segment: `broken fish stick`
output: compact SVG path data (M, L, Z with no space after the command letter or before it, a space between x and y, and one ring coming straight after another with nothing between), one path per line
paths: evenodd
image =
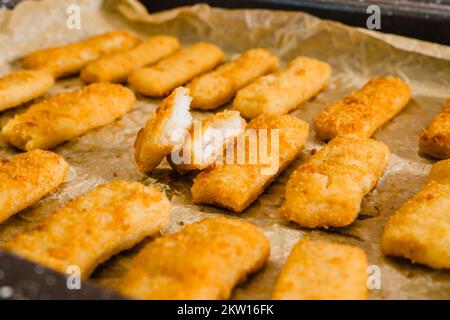
M308 125L305 121L290 115L273 116L262 115L250 121L242 138L248 138L248 142L240 143L238 138L236 155L231 163L226 159L223 164L217 164L204 170L195 178L191 191L193 200L198 203L206 203L220 206L236 212L242 212L254 201L285 167L296 158L304 147L308 133Z
M152 170L158 166L165 157L182 146L188 133L188 130L192 123L192 117L189 111L191 100L189 94L189 90L183 87L179 87L172 92L167 98L163 100L153 116L147 122L145 126L138 133L134 145L134 151L135 161L140 170L147 172Z
M357 136L338 136L316 153L305 163L301 165L293 172L288 181L285 193L285 200L279 211L283 217L298 224L302 227L311 228L321 227L325 228L332 227L343 227L351 224L358 216L363 198L376 185L388 163L390 154L388 148L384 143L368 138Z
M440 114L436 116L428 126L421 134L419 142L419 148L422 153L426 154L435 158L441 159L445 159L450 158L450 99L448 99L445 104L443 110Z
M54 78L47 72L35 70L17 70L19 71L14 71L0 79L0 111L1 111L18 106L23 103L30 101L44 94L54 85Z
M80 79L86 83L99 82L124 82L133 71L142 67L155 63L178 50L180 46L178 39L176 37L160 35L152 37L144 41L139 45L128 50L115 53L101 58L88 64L83 69L80 74Z
M46 195L55 190L64 180L67 174L69 165L63 158L52 152L39 150L36 150L16 155L9 161L0 164L0 223L4 221L13 215L37 202Z
M207 110L214 109L224 104L233 98L237 91L264 74L275 71L278 67L278 58L267 50L262 48L248 50L237 59L219 66L216 70L198 77L188 84L193 99L192 106L193 109L200 109Z
M423 264L436 269L450 269L450 160L442 160L433 165L427 182L419 192L403 204L389 220L385 226L382 234L381 243L381 248L384 254L392 256L397 256L406 258L415 263Z
M145 238L158 232L169 222L170 208L170 203L163 193L153 187L147 187L137 182L131 181L115 181L99 186L70 202L65 206L44 219L38 227L32 230L19 234L11 239L5 244L4 249L27 259L63 273L72 265L79 267L82 279L86 279L97 266L119 252L131 248Z
M6 141L21 150L50 149L63 142L79 136L92 129L106 125L130 111L135 101L135 97L132 91L120 85L107 83L100 83L87 86L72 92L58 94L31 106L28 110L21 114L17 115L3 127L2 133Z
M146 245L138 255L133 260L129 270L122 280L121 291L124 295L136 299L142 299L151 300L155 299L196 300L228 299L234 286L244 281L247 276L261 268L265 263L269 255L270 247L269 240L257 228L246 222L235 219L220 217L218 218L207 218L187 226L179 232L158 238Z
M321 241L305 239L301 239L293 248L277 280L273 293L272 298L279 300L364 300L368 298L367 277L367 271L368 265L366 256L364 251L359 248L353 246Z
M221 49L214 45L207 43L200 42L186 49L184 49L164 59L155 65L145 68L138 69L131 73L128 79L129 84L138 92L144 95L152 97L163 97L168 95L173 89L186 83L193 78L203 73L211 70L223 60L224 55Z
M260 78L237 92L232 104L234 110L239 111L244 118L253 118L263 113L276 115L285 114L289 112L313 97L326 87L331 75L331 68L329 64L318 60L300 56L290 62L285 70L281 72L277 72Z
M181 149L168 155L168 160L171 166L178 172L183 173L194 170L202 170L215 163L216 159L220 158L223 154L223 150L225 146L234 141L234 139L245 131L246 124L245 120L241 118L239 112L226 110L200 121L196 121L190 131Z
M314 121L315 131L318 138L325 141L331 140L338 135L347 134L357 134L366 137L370 137L378 129L400 112L409 102L411 93L408 85L400 79L392 77L377 77L372 79L363 87L328 107L317 116Z
M22 63L23 67L27 69L40 69L48 71L56 78L72 75L77 73L88 63L97 59L104 55L124 50L130 49L140 43L140 40L135 36L125 31L114 31L91 37L84 40L66 45L56 46L32 52L23 58Z

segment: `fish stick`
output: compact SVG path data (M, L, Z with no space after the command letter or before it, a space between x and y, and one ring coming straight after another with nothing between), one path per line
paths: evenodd
M56 189L64 180L68 171L69 165L63 158L52 152L40 150L36 150L25 153L19 154L14 157L9 162L0 163L0 223L22 210L32 205L48 194Z
M275 71L278 67L278 58L267 50L262 48L247 50L236 60L226 63L210 73L205 74L198 77L188 84L193 99L192 106L193 109L200 109L207 110L214 109L224 104L233 98L237 91L264 74Z
M181 149L168 155L168 162L177 172L184 173L194 170L202 170L214 164L216 160L223 156L223 150L225 146L234 141L234 139L245 131L246 122L237 111L233 111L225 110L214 115L206 119L200 121L196 121L190 131Z
M301 227L314 228L343 227L351 224L358 216L363 198L377 183L388 163L390 154L388 148L384 143L368 138L357 136L338 136L322 149L316 153L305 163L301 165L292 173L287 184L285 194L285 200L279 211L280 215L291 221L298 223Z
M180 46L178 39L176 37L160 35L152 37L144 41L139 45L128 50L115 53L101 58L88 64L83 69L80 74L80 79L87 83L98 82L122 82L126 81L129 74L135 70L148 65L155 63L178 50Z
M43 71L33 70L17 70L1 78L0 79L0 111L12 108L18 106L23 103L30 101L46 93L54 84L54 78L48 73Z
M368 265L365 252L357 247L328 242L305 239L301 239L293 248L277 280L273 293L272 298L279 300L364 300L368 298L367 279L367 271Z
M114 31L91 37L84 40L66 45L50 47L45 49L35 51L29 54L22 59L22 64L25 69L41 69L49 71L55 78L60 78L78 73L84 66L104 55L120 51L129 49L139 44L140 40L135 36L125 31Z
M154 116L149 119L144 127L138 133L134 145L135 162L141 171L150 171L157 167L165 157L179 148L181 148L185 140L188 130L192 123L192 117L189 111L191 100L189 94L189 90L183 87L180 87L176 89L164 100L156 111Z
M381 248L384 254L394 256L404 257L415 263L423 264L436 269L450 269L450 160L443 160L434 164L429 175L427 182L417 194L404 203L390 219L385 226L382 234L381 243Z
M448 99L445 104L443 110L440 114L436 116L428 126L421 134L419 142L419 147L421 152L435 158L441 159L445 159L450 158L450 99Z
M347 134L357 134L365 137L369 137L378 129L400 112L409 102L411 93L408 85L400 79L392 77L377 77L372 79L363 87L328 107L317 116L314 121L315 131L318 138L325 141L331 140L338 135Z
M134 259L128 272L122 280L121 291L124 295L132 298L149 300L156 299L190 300L205 299L229 299L232 290L235 285L244 281L247 276L261 268L268 258L270 249L269 240L256 228L247 222L220 217L205 219L187 226L178 233L164 236L148 244Z
M173 89L186 83L193 78L203 73L211 70L223 60L224 55L221 49L211 44L200 42L186 49L180 51L162 60L155 65L145 68L138 69L131 73L128 79L129 84L138 92L144 95L152 97L163 97L168 95Z
M3 127L2 133L7 142L22 150L49 149L63 142L81 135L90 130L107 124L129 112L135 102L135 97L132 91L120 85L107 83L99 83L90 85L69 93L60 93L32 106L25 112L16 116Z
M217 164L204 170L195 178L191 191L193 200L198 203L207 203L227 208L235 212L242 212L254 201L285 167L296 158L304 147L308 133L308 125L305 121L290 115L273 116L262 115L250 121L243 138L249 138L249 143L237 143L234 160L230 164L227 159L223 164ZM251 140L257 142L252 145ZM243 153L245 157L239 156Z
M275 115L285 114L289 112L318 94L323 89L327 86L329 80L331 75L331 66L324 62L306 57L300 56L290 62L285 70L281 72L277 72L260 78L237 92L232 104L234 110L239 111L244 118L253 118L263 113Z
M117 181L98 186L88 193L77 198L49 216L35 229L17 235L7 242L3 248L22 257L60 272L66 272L68 267L74 265L80 268L82 278L86 279L96 267L113 255L123 250L128 249L141 241L146 237L156 233L169 222L170 208L170 203L163 193L153 187L147 187L137 182L129 181Z

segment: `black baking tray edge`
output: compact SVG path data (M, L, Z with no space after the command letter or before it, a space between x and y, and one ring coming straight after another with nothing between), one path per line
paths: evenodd
M450 45L450 0L381 0L375 1L357 0L207 0L201 1L183 0L160 1L156 0L140 0L151 13L180 6L191 5L198 3L206 3L212 6L227 8L260 8L303 11L324 19L335 20L353 26L366 28L366 23L368 16L367 7L374 4L380 6L381 14L381 32L391 33L438 43Z

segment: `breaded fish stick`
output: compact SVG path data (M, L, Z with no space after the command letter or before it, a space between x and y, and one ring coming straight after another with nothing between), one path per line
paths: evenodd
M99 83L90 85L69 93L60 93L32 106L25 112L16 116L3 127L2 134L9 143L23 150L44 149L50 149L63 142L81 135L90 130L107 124L129 112L135 102L135 97L132 91L120 85L107 83Z
M268 75L260 78L237 92L236 96L233 101L233 109L239 111L244 118L253 118L263 113L276 115L285 114L289 112L316 95L327 86L331 73L331 69L330 65L324 62L306 57L300 56L290 62L286 70Z
M56 78L58 78L78 73L86 64L99 58L103 55L109 54L120 51L129 49L140 43L140 40L135 36L125 31L113 31L107 33L91 37L85 40L66 45L50 47L45 49L34 51L23 58L22 65L28 69L42 69L50 72Z
M278 58L265 49L260 48L246 51L240 57L233 61L226 63L215 70L209 73L200 76L194 79L188 86L193 97L192 108L205 110L214 109L224 104L233 98L237 91L264 74L275 71L278 67Z
M434 164L429 175L427 183L423 187L418 193L401 206L399 210L392 216L384 228L381 240L381 247L383 252L388 255L399 256L409 259L413 262L423 264L436 269L450 269L450 160L443 160Z
M170 203L163 193L153 187L147 187L137 182L127 181L115 181L98 187L72 201L46 218L36 229L19 234L7 242L3 248L20 256L63 273L72 265L80 267L82 279L86 279L97 266L113 255L123 250L130 248L148 236L156 233L169 222L170 208Z
M223 151L224 147L233 142L236 137L244 133L246 125L245 120L241 118L239 112L226 110L225 111L217 113L204 120L196 121L190 131L184 143L182 148L168 156L168 160L171 166L180 173L183 173L194 170L202 170L214 164L217 159L223 156Z
M154 63L177 51L180 46L178 39L174 37L161 35L152 37L144 41L139 45L129 50L115 53L101 58L88 64L81 72L80 77L85 83L100 82L123 82L127 80L128 75L135 70Z
M0 111L15 107L21 104L32 100L46 93L54 84L54 78L48 73L43 71L31 70L17 70L19 71L14 71L0 79Z
M273 294L273 299L284 300L360 300L368 298L367 279L367 270L368 264L364 251L356 247L334 243L304 239L301 239L293 248L287 261L280 274L275 286Z
M211 70L223 60L224 55L221 49L211 44L201 42L172 55L153 66L136 70L132 72L128 79L129 83L135 90L144 95L152 97L163 97L168 95L173 89L186 83L193 78L203 73Z
M55 190L64 180L67 174L69 165L63 158L52 152L39 150L35 150L29 152L16 155L10 162L0 163L0 223L22 210L32 205L49 193Z
M172 92L167 98L162 101L154 116L149 119L144 127L138 133L134 145L134 149L135 161L141 171L150 171L159 165L166 155L182 147L189 129L192 123L192 117L189 111L189 107L192 99L189 95L189 90L183 87L179 87Z
M205 219L187 226L181 231L175 234L163 236L148 244L134 259L128 273L123 277L121 290L124 295L137 299L172 299L176 300L219 299L228 299L234 286L243 281L250 274L261 268L268 258L270 249L269 240L256 228L250 224L239 220L220 217Z
M359 213L362 199L377 183L388 163L390 153L388 148L384 143L371 139L358 136L338 136L310 158L307 162L299 166L290 177L286 187L285 201L278 212L284 217L299 224L300 226L310 228L321 227L325 228L332 227L342 227L351 224L357 217Z
M450 158L450 99L448 99L445 104L441 113L435 117L425 130L421 134L419 143L419 147L421 152L430 156L440 159L445 159Z
M330 106L320 113L315 119L314 124L317 137L322 140L327 141L341 134L357 134L365 137L369 137L378 129L391 119L407 105L410 99L410 90L408 85L400 79L392 77L377 77L372 79L363 87Z
M212 166L199 174L195 179L191 190L194 202L213 204L230 209L235 212L242 212L253 202L285 167L298 156L305 144L308 133L308 125L305 121L290 115L275 116L261 115L251 121L248 125L244 136L257 143L246 143L244 148L237 147L237 156L232 163L227 162ZM240 161L240 152L244 153L245 161ZM256 157L256 161L251 160Z

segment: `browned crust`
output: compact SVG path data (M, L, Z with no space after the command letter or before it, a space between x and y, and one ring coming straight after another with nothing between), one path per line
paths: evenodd
M67 162L61 157L54 153L47 151L36 150L16 155L11 161L0 164L0 223L13 215L39 201L42 197L55 190L64 180L67 174L69 166Z
M268 258L270 249L269 240L257 229L249 223L235 219L220 218L208 218L187 226L180 232L159 238L147 245L134 259L128 273L123 278L121 290L124 295L137 299L228 299L235 285L243 281L251 273L261 268Z
M442 112L434 118L430 124L425 128L421 134L419 142L419 148L421 152L435 158L441 159L445 159L450 158L450 98L445 103Z
M379 128L391 119L405 107L410 99L410 87L401 79L385 76L383 77L376 77L372 79L360 89L352 93L341 100L333 104L320 113L314 120L315 131L318 138L327 141L332 139L338 135L347 134L357 134L365 137L369 137Z
M90 62L95 60L104 55L128 49L133 47L140 43L140 39L126 31L113 31L107 33L91 37L81 41L65 45L51 47L35 51L29 54L22 59L22 65L27 69L41 69L49 71L55 78L58 78L78 73L84 66Z

